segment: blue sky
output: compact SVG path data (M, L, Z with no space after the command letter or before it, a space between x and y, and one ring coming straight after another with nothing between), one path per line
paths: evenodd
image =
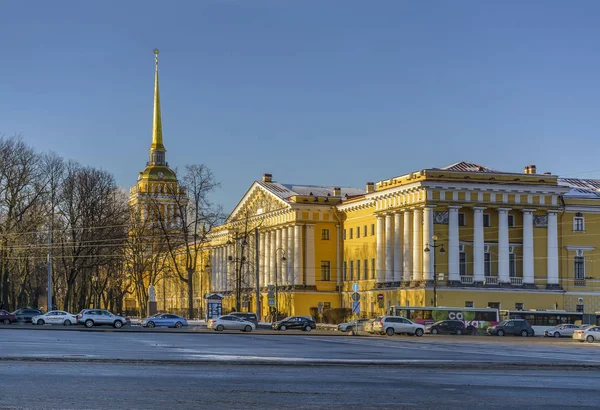
M64 1L0 2L0 133L9 136L21 134L31 146L113 172L120 186L129 187L144 167L151 138L154 48L160 48L163 128L168 161L173 168L192 163L206 163L223 185L214 199L230 211L255 179L270 171L279 182L363 187L366 181L375 181L417 170L467 160L503 170L520 172L525 164L537 164L539 172L599 178L598 150L600 70L600 3L596 1L441 1L215 0L166 2L133 0L96 2Z

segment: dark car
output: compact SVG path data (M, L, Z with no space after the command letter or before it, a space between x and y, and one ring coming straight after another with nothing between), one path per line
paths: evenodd
M43 315L44 313L42 310L30 308L22 308L12 313L16 316L18 322L29 323L31 323L34 316Z
M504 336L505 335L519 335L523 337L534 336L535 334L533 329L526 320L520 319L510 319L512 320L501 321L498 325L489 327L486 332L490 335Z
M439 321L427 326L426 329L426 333L437 334L454 334L458 335L467 334L472 334L473 330L472 326L465 326L464 322L457 320L442 320L444 321Z
M272 329L284 331L288 329L297 329L305 331L310 331L316 327L315 321L311 318L301 316L291 316L293 317L288 317L280 321L274 322L272 325Z
M234 312L229 314L232 316L235 316L240 318L246 321L254 323L258 328L258 319L256 314L255 313L247 312Z
M7 324L15 323L17 321L17 317L13 314L10 313L5 310L0 310L0 323Z

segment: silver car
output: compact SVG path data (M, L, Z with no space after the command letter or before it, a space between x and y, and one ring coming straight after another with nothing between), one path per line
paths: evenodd
M207 323L207 327L216 331L231 330L238 330L246 332L250 332L256 329L256 327L254 323L247 321L235 316L230 315L226 315L220 317L216 319L210 319Z
M389 337L395 334L403 334L414 335L421 337L425 332L425 326L415 323L404 317L388 316L383 316L373 322L373 333L387 334Z
M104 325L110 325L116 328L120 328L127 323L126 318L112 314L112 313L106 310L98 309L83 309L76 317L79 324L84 324L88 328L92 328L93 326Z
M576 325L570 324L562 324L564 325L559 325L551 328L544 331L544 337L553 337L557 338L564 337L572 337L575 330L579 329L580 327Z

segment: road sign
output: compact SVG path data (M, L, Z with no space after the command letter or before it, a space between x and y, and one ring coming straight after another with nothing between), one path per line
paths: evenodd
M269 291L273 291L274 289L274 285L268 285L268 287Z
M268 306L274 307L275 305L275 300L273 299L268 299Z
M353 301L352 312L354 314L359 314L360 312L360 302L358 301L354 302Z
M383 300L384 299L384 295L380 293L377 295L377 299L379 300Z
M275 297L275 293L273 291L269 291L267 295L269 297L267 298L273 299Z
M379 302L379 308L384 308L384 302L385 301L381 300Z
M354 293L353 293L351 297L354 302L356 302L360 301L360 294L356 292Z
M358 283L354 283L352 286L352 290L355 292L358 292L359 288L359 287Z
M318 302L318 312L319 314L323 313L323 304L322 302Z

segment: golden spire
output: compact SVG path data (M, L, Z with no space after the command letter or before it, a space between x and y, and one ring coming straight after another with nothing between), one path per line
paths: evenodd
M156 69L155 70L155 77L154 100L153 122L152 137L152 141L151 150L165 150L163 143L162 130L161 116L160 103L159 84L158 73L158 57L159 51L158 49L154 49Z

